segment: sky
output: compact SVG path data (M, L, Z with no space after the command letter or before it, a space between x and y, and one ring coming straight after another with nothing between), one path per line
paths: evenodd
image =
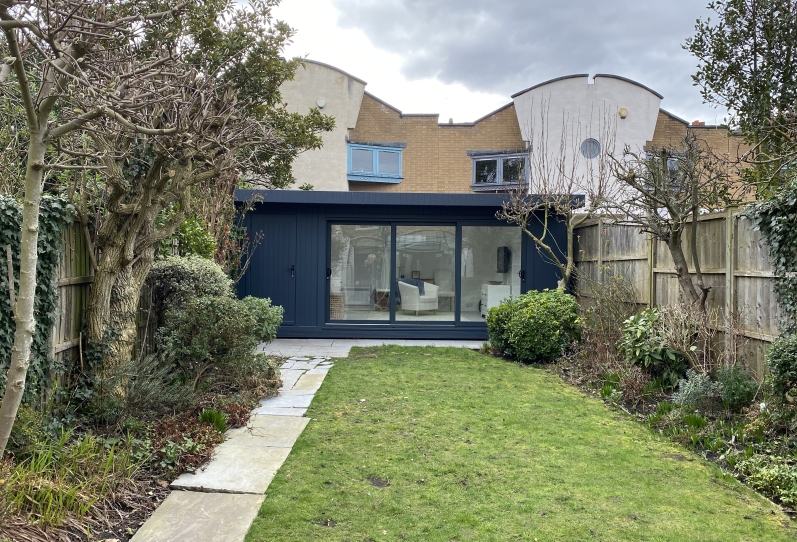
M298 31L285 52L288 57L300 56L330 64L367 82L367 91L406 113L439 113L441 122L471 122L510 102L512 94L560 75L608 73L624 76L648 86L664 96L661 107L688 121L701 120L709 124L721 124L728 113L704 103L690 76L696 71L696 59L681 48L686 38L694 34L695 19L711 17L706 0L671 0L665 3L642 0L497 0L490 2L471 0L285 0L272 14Z

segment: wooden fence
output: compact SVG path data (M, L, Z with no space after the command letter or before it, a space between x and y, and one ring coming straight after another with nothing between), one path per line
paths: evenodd
M81 338L91 285L93 281L93 270L85 237L79 226L73 224L62 231L64 249L61 255L56 279L58 288L58 305L52 335L52 353L57 362L69 363L78 360L81 354ZM151 300L148 287L145 285L139 304L138 339L135 348L136 354L154 352L155 321L148 318Z
M709 306L720 310L723 316L737 314L739 319L736 330L742 339L739 354L745 363L760 376L764 373L766 350L779 333L781 314L771 280L773 275L767 248L758 231L754 230L750 220L740 215L738 210L730 209L724 212L704 215L699 218L697 237L698 256L705 283L712 287L707 300ZM611 276L623 276L634 284L637 294L636 303L649 306L667 306L678 302L680 291L670 254L665 243L653 240L638 227L626 225L613 225L599 220L576 229L576 256L578 271L600 281ZM694 269L692 261L690 239L683 242L690 270ZM590 292L585 288L576 286L577 296L591 298Z

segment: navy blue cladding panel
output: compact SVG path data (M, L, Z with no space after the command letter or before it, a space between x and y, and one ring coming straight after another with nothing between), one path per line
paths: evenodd
M472 224L482 221L486 225L496 224L495 213L500 207L503 196L463 194L323 193L303 192L299 195L283 191L275 195L272 191L267 193L265 201L256 205L245 221L253 235L252 219L292 215L296 216L296 302L295 325L280 327L279 337L395 338L486 339L486 327L482 324L440 325L389 325L375 324L365 325L327 324L327 225L329 221L423 223L467 221ZM558 278L557 269L540 255L529 238L523 235L523 257L526 274L524 289L555 288ZM268 257L264 249L263 260L255 262L240 283L240 296L256 293L259 271L267 262ZM564 247L565 231L563 223L551 222L551 231L557 238L559 247Z
M283 325L294 325L296 313L296 290L299 279L296 275L297 254L296 215L280 215L256 214L251 217L251 226L254 240L262 231L261 243L254 251L248 273L249 295L256 297L269 297L275 305L281 305L284 309Z

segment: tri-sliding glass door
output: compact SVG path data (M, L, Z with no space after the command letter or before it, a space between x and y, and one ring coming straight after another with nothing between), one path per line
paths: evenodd
M507 226L460 224L407 224L403 223L353 224L332 222L329 226L328 321L332 323L451 324L483 324L485 312L502 300L521 294L521 232L519 228Z

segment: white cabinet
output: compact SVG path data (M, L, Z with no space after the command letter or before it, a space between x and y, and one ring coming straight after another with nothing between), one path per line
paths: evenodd
M481 291L480 313L482 317L485 317L490 308L494 307L499 305L501 301L511 296L511 285L500 285L482 284Z

